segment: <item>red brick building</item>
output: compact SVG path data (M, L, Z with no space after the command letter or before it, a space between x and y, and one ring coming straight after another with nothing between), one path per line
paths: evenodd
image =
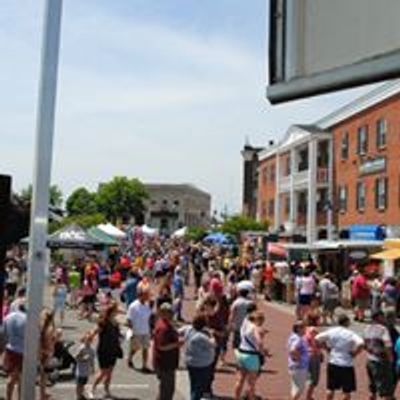
M260 220L268 219L276 230L285 230L306 237L309 243L322 238L333 238L350 231L350 238L356 238L355 229L361 226L369 228L384 226L391 237L400 236L400 81L393 81L377 88L311 125L295 125L289 128L284 138L276 145L268 147L259 153L257 204L257 215ZM359 239L364 234L359 232Z
M386 226L389 236L398 236L400 232L400 83L396 81L381 87L358 99L316 123L320 127L331 132L333 140L334 156L333 168L334 180L334 203L335 207L334 220L339 231L345 230L356 224L369 225L382 225Z

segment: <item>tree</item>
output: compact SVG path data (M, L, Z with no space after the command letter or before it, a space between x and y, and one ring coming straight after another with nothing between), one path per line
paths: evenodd
M63 219L59 225L58 229L65 226L72 224L77 224L82 227L85 228L90 228L90 227L99 225L107 222L106 218L103 214L99 213L94 213L96 214L84 215L76 215L68 217Z
M110 220L114 223L116 223L118 219L127 219L131 217L135 217L135 219L141 219L145 210L144 200L148 198L148 194L143 184L137 179L129 179L126 177L114 177L110 182L104 183L99 185L97 193L97 204L100 212L101 212Z
M57 186L59 185L52 185L50 186L49 195L49 205L59 208L62 205L63 201L63 195L61 189ZM25 203L30 203L32 198L32 193L33 189L31 184L29 184L28 187L22 190L18 197Z
M71 194L67 200L66 204L66 208L69 216L85 215L89 215L96 214L98 210L96 199L96 194L89 192L86 188L82 187L77 189Z
M221 226L221 230L225 233L232 234L230 235L238 236L241 232L246 231L264 231L268 230L269 223L267 221L263 222L259 222L252 218L242 215L235 215L225 219L225 220Z

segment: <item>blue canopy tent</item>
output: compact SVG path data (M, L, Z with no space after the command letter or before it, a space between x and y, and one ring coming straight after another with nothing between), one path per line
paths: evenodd
M223 245L230 245L234 244L233 239L228 236L220 232L216 232L208 235L203 239L204 242L212 244Z

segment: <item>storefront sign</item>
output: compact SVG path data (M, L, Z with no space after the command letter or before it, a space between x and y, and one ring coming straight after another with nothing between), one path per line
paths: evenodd
M364 161L359 167L359 173L362 175L378 173L384 171L386 168L386 158L384 157L377 157L377 158Z

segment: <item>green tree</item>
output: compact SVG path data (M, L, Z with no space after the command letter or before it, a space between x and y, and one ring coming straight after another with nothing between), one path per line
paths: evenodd
M95 214L83 215L85 214L70 216L68 217L63 219L59 225L59 228L69 225L74 223L79 225L84 228L88 228L107 222L106 218L103 214L99 213L93 213Z
M85 215L89 215L96 214L98 210L96 199L96 194L89 192L86 188L82 187L75 190L69 197L66 202L66 209L69 216Z
M49 204L52 206L57 207L61 207L63 202L63 194L61 190L58 186L59 185L52 185L50 186L49 195ZM29 184L26 188L22 190L18 197L24 202L26 203L30 203L32 198L32 193L33 189L31 184Z
M236 236L238 236L241 232L248 231L264 231L268 230L269 223L267 221L263 222L259 222L252 218L242 215L233 215L233 216L226 218L220 228L222 232Z
M131 179L124 177L114 177L110 182L104 183L99 185L97 193L97 202L99 210L102 213L112 222L116 223L118 219L126 219L134 216L137 219L141 219L145 210L144 200L148 198L148 194L143 184L137 178Z

